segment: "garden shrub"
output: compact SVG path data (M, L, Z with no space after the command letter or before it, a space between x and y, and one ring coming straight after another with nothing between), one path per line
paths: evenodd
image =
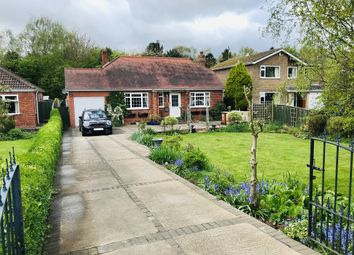
M170 148L176 150L180 150L181 148L181 143L182 139L181 135L177 134L176 134L169 136L165 136L162 145L162 147L165 147Z
M213 120L218 121L220 121L222 116L221 116L223 111L226 111L226 107L224 103L222 102L217 102L214 107L210 110L210 114Z
M223 132L250 132L250 129L248 123L244 122L243 122L235 124L224 126L220 128L220 131Z
M350 137L354 135L354 117L353 117L334 116L329 118L327 124L327 131L330 135L335 136L339 135L343 137Z
M242 121L242 117L240 113L233 111L234 112L229 112L227 116L229 123L232 124L240 123Z
M275 122L270 122L272 123L267 123L263 125L263 131L269 133L279 133L286 132L286 130L284 130L283 125L280 124Z
M29 132L24 131L18 128L13 128L6 134L5 138L8 140L28 139L33 137L33 134Z
M307 242L308 234L308 220L304 219L303 220L299 220L294 222L292 222L286 226L283 230L284 233L290 237L294 239L303 243L305 243Z
M136 132L132 134L131 139L136 141L137 142L146 146L151 147L154 145L153 138L154 138L153 134L147 133L146 134L143 130L142 132Z
M150 159L159 164L168 164L173 163L178 159L180 158L180 154L182 154L177 150L175 150L171 148L165 147L159 147L161 148L156 148L152 149L152 150L149 157Z
M0 133L5 134L11 130L11 129L15 128L15 120L12 118L8 116L0 116Z
M183 163L185 167L193 171L198 171L209 170L209 162L206 156L200 149L196 147L191 144L188 144L185 149L183 155Z
M170 126L172 130L174 128L172 127L178 123L178 122L177 118L176 118L172 116L168 116L164 118L163 123L164 126Z
M322 135L326 127L328 116L320 112L312 112L307 116L306 121L307 130L309 134L309 136L317 136Z
M19 155L17 158L21 168L21 176L22 196L23 212L25 236L26 254L39 254L44 240L46 231L48 230L47 219L49 213L51 198L54 191L53 185L54 175L60 152L62 133L62 121L58 109L52 109L51 116L47 124L42 127L37 134L32 145L27 153Z

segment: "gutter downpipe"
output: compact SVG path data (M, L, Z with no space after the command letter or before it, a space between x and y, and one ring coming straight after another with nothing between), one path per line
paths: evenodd
M39 92L37 89L36 93L36 97L35 95L36 99L35 97L36 107L36 111L37 115L36 113L37 121L37 125L39 125L39 114L38 99L38 92Z

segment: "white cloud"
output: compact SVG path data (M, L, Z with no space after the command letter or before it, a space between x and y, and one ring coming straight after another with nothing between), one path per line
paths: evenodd
M258 8L264 0L218 0L181 0L177 1L165 0L64 0L60 1L52 0L32 0L28 1L16 0L0 0L0 29L8 28L18 33L22 30L31 17L46 16L63 23L68 28L85 34L100 46L108 46L114 49L138 52L143 50L150 41L160 40L167 49L179 45L193 46L197 49L210 49L217 55L228 46L234 51L238 50L241 46L249 46L259 50L268 49L271 45L270 39L260 39L259 27L266 21L266 12Z

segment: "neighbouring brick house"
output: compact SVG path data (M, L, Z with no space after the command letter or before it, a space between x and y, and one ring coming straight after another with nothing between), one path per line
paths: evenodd
M38 87L27 81L10 71L0 66L0 85L2 88L0 92L0 100L6 101L8 106L8 114L14 117L16 123L16 127L21 128L25 128L30 129L35 128L38 124L38 101L41 101L43 96L44 90Z
M104 109L106 102L106 98L111 91L120 91L125 93L125 99L129 114L125 119L125 123L128 124L138 121L147 121L150 115L158 115L161 117L169 116L182 117L186 112L188 107L190 107L193 118L199 118L205 114L206 108L213 108L217 102L223 100L223 85L213 72L199 63L195 63L189 59L183 58L149 57L151 56L122 56L110 62L106 63L106 52L104 51L102 56L103 68L65 68L65 90L69 107L70 115L70 121L72 126L78 126L78 118L84 109L100 108Z
M319 105L318 97L322 92L322 87L318 84L313 84L309 90L303 91L298 90L293 83L297 76L299 68L303 67L307 65L305 62L283 49L270 49L270 50L247 56L235 57L215 65L212 69L223 83L225 85L231 68L232 68L240 62L243 62L251 76L253 86L252 97L254 103L273 101L277 104L282 104L310 109L314 108ZM286 96L279 95L279 88L285 85Z

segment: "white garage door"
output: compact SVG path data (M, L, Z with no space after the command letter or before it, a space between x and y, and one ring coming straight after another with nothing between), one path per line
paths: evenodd
M74 97L74 105L75 121L75 125L76 127L79 126L79 116L81 116L83 111L86 109L100 109L104 110L105 102L105 98L103 97Z

